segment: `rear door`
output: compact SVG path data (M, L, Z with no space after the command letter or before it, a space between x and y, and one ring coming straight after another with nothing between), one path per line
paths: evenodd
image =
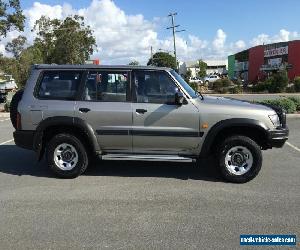
M159 154L180 154L191 155L197 147L200 141L199 134L199 115L198 110L188 99L186 104L179 106L175 104L175 94L179 91L178 87L166 71L135 71L133 75L133 94L135 101L133 104L133 126L132 130L133 140L133 151L136 153Z
M31 124L36 126L43 120L52 117L74 117L74 112L75 100L83 75L84 71L80 70L64 70L53 69L49 70L45 70L40 73L39 81L36 90L34 94L35 98L31 102L29 107Z
M75 116L86 121L90 125L91 125L97 137L101 150L105 152L126 153L132 151L132 137L129 132L132 126L132 108L130 90L130 71L126 70L93 70L88 72L84 85L82 99L76 102L75 109Z

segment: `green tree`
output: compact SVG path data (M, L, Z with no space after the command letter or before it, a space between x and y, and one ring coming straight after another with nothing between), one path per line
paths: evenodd
M12 39L12 41L7 43L5 47L5 50L13 54L13 56L17 59L23 50L27 40L26 37L20 35L16 38Z
M3 57L3 55L1 55L0 60L0 70L5 73L11 75L15 78L16 74L16 73L18 70L18 60L17 60L14 58Z
M8 74L12 75L19 87L23 87L25 84L29 76L31 66L34 64L38 64L43 63L43 59L42 54L39 49L35 46L30 46L22 51L17 59L16 58L0 57L0 69L7 74Z
M188 69L185 74L184 77L184 79L188 84L192 75L192 73L190 69Z
M20 31L23 31L24 27L25 16L23 14L21 9L19 0L14 0L4 1L0 0L0 37L5 37L7 34L7 32L13 29L16 29Z
M18 67L19 69L17 73L15 78L17 82L20 87L24 86L29 76L32 65L36 64L40 64L43 63L43 59L42 54L38 47L34 46L31 46L22 51L22 52L19 57L18 63Z
M207 63L206 63L202 60L200 59L198 62L199 65L199 69L198 76L202 78L206 76Z
M138 66L139 64L139 62L135 60L133 61L131 61L128 65L134 66Z
M63 20L55 19L51 19L44 16L37 20L34 29L37 33L37 37L34 44L38 47L42 54L44 63L69 64L83 64L93 52L96 45L96 41L89 26L85 25L83 16L75 15L67 17Z
M170 53L162 52L158 52L154 54L152 58L150 58L147 64L147 65L151 65L161 67L168 67L174 69L176 69L175 57L169 54Z
M277 93L284 92L288 84L289 79L288 78L287 72L286 70L282 70L275 73L271 76L269 80L270 80L271 84L269 86L269 92L272 93Z

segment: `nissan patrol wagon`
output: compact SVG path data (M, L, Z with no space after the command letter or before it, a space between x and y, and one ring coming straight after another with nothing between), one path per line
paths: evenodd
M36 151L40 160L45 154L49 167L59 176L65 178L73 178L83 173L95 155L104 160L140 160L189 162L214 154L221 174L227 181L243 183L253 179L262 167L262 150L283 146L288 137L288 129L286 125L286 114L281 108L271 107L220 97L204 96L194 90L173 70L168 68L129 66L67 65L34 65L24 89L16 93L11 104L11 120L15 128L14 139L17 146Z

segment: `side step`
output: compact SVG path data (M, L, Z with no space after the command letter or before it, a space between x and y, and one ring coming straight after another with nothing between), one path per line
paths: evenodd
M121 154L106 154L99 157L103 160L127 160L146 161L160 161L179 162L192 162L196 161L196 159L187 157L172 155L139 155Z

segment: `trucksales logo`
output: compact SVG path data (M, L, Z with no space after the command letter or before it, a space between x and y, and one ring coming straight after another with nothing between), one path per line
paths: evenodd
M264 53L264 57L270 57L283 55L288 54L288 46L283 46L285 47L281 47L273 49L265 50Z

